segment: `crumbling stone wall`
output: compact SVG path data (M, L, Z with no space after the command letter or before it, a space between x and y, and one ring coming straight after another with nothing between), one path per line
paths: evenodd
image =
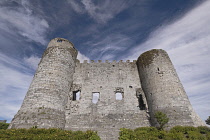
M65 129L78 130L85 130L89 129L98 131L98 132L102 139L107 140L113 139L117 139L119 133L119 129L124 127L133 129L139 127L150 126L148 113L147 112L147 105L144 93L141 89L140 81L136 64L136 61L132 62L129 61L125 62L119 61L121 62L112 61L114 62L95 62L87 63L87 61L81 63L78 61L76 65L72 89L69 94L68 104L66 110L66 124ZM95 92L100 93L99 101L95 105L92 101L94 91ZM80 99L73 101L73 91L77 91L80 90ZM116 100L116 93L122 93L122 100ZM139 103L138 97L142 94L142 99ZM140 108L140 103L141 101L141 105L145 104L145 108Z
M57 38L50 41L48 47L44 53L34 77L20 109L10 124L9 128L30 128L34 126L38 126L38 128L65 128L65 106L67 102L67 99L70 88L73 81L73 75L75 67L75 61L77 54L77 52L69 41L61 38Z
M167 124L169 128L177 125L188 126L197 126L204 125L202 121L193 110L186 93L180 81L172 63L168 55L164 50L159 50L155 49L144 53L139 57L137 63L140 75L141 83L143 89L145 93L147 100L150 114L151 118L151 124L156 127L157 123L153 115L158 111L164 112L169 118L169 123Z

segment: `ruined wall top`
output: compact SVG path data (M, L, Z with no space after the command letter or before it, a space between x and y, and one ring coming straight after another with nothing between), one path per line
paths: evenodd
M48 45L46 50L43 55L43 57L50 52L51 49L59 48L60 49L64 49L70 52L73 57L73 58L75 62L78 52L74 47L73 43L72 43L66 39L62 38L55 38L51 40Z
M136 63L137 60L129 61L131 60L122 61L124 60L118 60L120 61L115 60L111 61L107 60L104 61L100 60L96 61L92 60L88 61L89 60L85 60L81 62L79 62L81 61L77 59L77 62L75 63L80 64L78 63L86 64L99 63L104 63L111 64L124 63Z
M58 46L64 47L65 45L65 47L70 46L70 47L75 49L76 50L74 47L73 43L72 43L66 39L62 38L55 38L51 40L48 45L47 48L51 47Z
M161 49L153 49L148 51L147 51L141 54L138 59L137 61L140 63L141 63L141 67L146 67L151 64L152 64L154 59L160 55L163 56L165 56L165 60L167 58L170 62L170 59L166 51Z

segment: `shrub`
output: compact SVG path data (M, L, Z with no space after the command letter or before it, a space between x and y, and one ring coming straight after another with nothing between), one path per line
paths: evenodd
M210 140L210 132L207 132L206 136L207 140Z
M135 134L134 136L135 132L134 134L133 130L124 128L121 128L120 131L120 135L119 140L130 140L135 138Z
M196 131L188 131L188 136L187 137L191 140L207 140L205 136L200 133Z
M0 122L0 129L7 129L9 127L9 123L6 123Z
M133 131L135 132L142 131L151 132L155 132L153 131L158 132L158 129L155 127L138 127L140 128L137 128Z
M155 118L156 118L159 125L158 129L161 130L163 130L164 126L164 125L168 123L169 119L166 114L165 114L162 112L159 111L155 113Z
M206 124L210 125L210 116L206 119L208 120L205 120Z
M198 131L202 134L208 134L206 133L210 132L210 128L206 126L199 126L198 128L197 126Z
M158 130L157 128L153 127L143 127L137 128L134 130L128 129L124 129L126 128L121 129L120 134L119 140L162 140L160 139L165 140L210 140L210 128L202 126L198 127L186 126L174 126L170 131Z
M134 131L136 138L140 139L144 139L142 140L147 139L158 139L159 137L159 132L157 128L153 127L139 127L141 128L136 128Z
M168 133L168 134L165 139L166 140L187 140L187 139L183 133L179 132L174 132L176 133Z
M188 131L197 131L199 130L195 127L191 126L177 126L173 127L170 131L171 133L175 133L180 132L184 134L187 134Z
M163 139L167 138L168 135L166 131L159 131L158 136L159 139Z
M61 140L100 140L100 138L97 134L96 132L92 131L89 130L85 132L79 131L70 131L57 129L51 128L53 129L38 129L32 128L30 129L14 129L0 130L0 139L18 140L56 140L54 139Z

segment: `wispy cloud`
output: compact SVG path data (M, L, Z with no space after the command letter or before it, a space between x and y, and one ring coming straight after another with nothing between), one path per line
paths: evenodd
M20 107L20 106L28 88L33 76L32 75L32 74L26 72L27 70L28 72L27 67L24 66L24 64L17 60L4 55L5 54L0 53L0 73L1 77L0 82L0 107L1 105L0 112L0 118L3 119L7 119L9 122L17 112L17 111Z
M154 48L158 48L166 50L169 54L181 79L195 110L196 110L204 120L209 115L210 109L207 104L210 104L209 84L210 86L210 67L209 63L210 49L210 31L208 27L210 22L210 13L206 11L210 8L210 2L206 1L200 5L189 12L180 19L169 25L164 25L151 34L149 38L143 43L136 46L135 49L132 49L127 57L129 59L135 59L143 52Z
M15 36L16 36L18 39L20 35L24 37L30 41L33 41L38 42L42 44L46 44L45 35L46 31L49 27L48 23L45 19L40 16L34 14L32 9L30 9L29 2L25 0L13 1L2 0L0 4L0 29L8 34ZM7 5L12 4L14 4L12 3L16 3L18 6L11 8L12 7Z
M26 64L28 66L34 70L36 70L38 66L38 62L39 63L41 58L40 58L36 56L33 55L29 57L25 57L24 60L24 61Z
M85 12L83 6L81 2L77 0L67 0L70 5L74 11L80 14L84 13Z
M74 1L69 0L69 2L74 10L78 13L88 13L90 16L92 18L99 23L105 24L103 23L105 23L111 19L119 13L124 10L128 7L129 7L130 3L128 1L124 0L111 0L101 1L96 3L92 0L83 0L79 1L73 0Z
M97 37L91 41L87 42L86 43L85 45L89 46L89 51L90 49L89 56L92 58L96 60L115 60L119 54L126 50L128 46L130 46L133 42L133 40L127 36L122 34L112 33L108 35L105 33L106 34L99 36L101 37Z

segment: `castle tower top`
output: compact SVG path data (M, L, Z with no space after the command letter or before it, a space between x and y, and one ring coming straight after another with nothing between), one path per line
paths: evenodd
M52 47L58 46L65 47L70 47L75 49L73 43L72 43L66 39L62 38L55 38L51 40L48 45L47 48Z
M45 52L43 55L44 57L49 51L49 50L57 48L61 49L62 47L62 49L70 51L72 56L73 56L73 59L76 59L76 57L78 53L78 52L74 47L73 43L72 43L66 39L62 38L55 38L53 39L52 39L49 43Z

